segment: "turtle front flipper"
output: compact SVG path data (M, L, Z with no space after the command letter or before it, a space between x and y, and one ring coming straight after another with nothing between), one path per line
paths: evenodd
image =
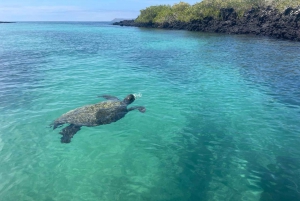
M71 138L81 129L80 127L82 126L77 126L73 124L70 124L70 125L66 127L60 131L60 134L64 135L61 138L61 143L69 143L71 142Z
M143 106L133 106L135 107L128 108L128 112L133 110L137 109L142 113L144 113L146 110L147 109Z
M120 101L117 97L109 95L101 95L97 97L101 97L107 100L115 100Z

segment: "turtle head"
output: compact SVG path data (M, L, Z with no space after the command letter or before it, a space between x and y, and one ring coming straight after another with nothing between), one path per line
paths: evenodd
M123 102L127 105L132 104L130 103L134 102L135 98L133 94L129 94L128 96L124 98Z

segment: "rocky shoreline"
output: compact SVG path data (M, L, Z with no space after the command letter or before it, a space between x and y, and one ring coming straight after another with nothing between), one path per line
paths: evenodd
M288 8L281 12L270 7L260 9L256 9L252 8L246 12L240 18L233 8L228 8L220 9L220 15L219 19L215 19L212 17L206 17L201 20L194 20L187 22L176 21L160 23L137 23L132 20L126 20L113 23L114 25L127 26L158 28L182 30L210 32L220 33L237 34L250 34L254 35L267 36L280 39L286 39L296 41L300 41L300 7L296 8Z

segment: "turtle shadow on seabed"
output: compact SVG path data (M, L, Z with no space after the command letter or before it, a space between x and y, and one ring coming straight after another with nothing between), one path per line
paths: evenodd
M135 101L136 95L130 94L121 100L114 96L106 95L98 96L107 100L105 101L90 105L83 106L70 111L64 114L55 120L50 126L54 129L64 124L69 124L68 126L62 129L59 133L62 135L61 140L62 143L70 143L73 136L80 130L82 126L92 127L107 124L118 121L122 118L129 112L137 109L142 113L146 112L146 108L142 106L136 106L128 108L126 107Z

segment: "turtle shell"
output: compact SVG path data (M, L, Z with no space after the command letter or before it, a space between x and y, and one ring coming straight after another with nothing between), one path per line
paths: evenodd
M69 124L73 124L79 126L89 126L89 127L107 124L114 122L120 119L125 116L128 111L126 105L120 101L104 101L106 102L101 102L96 104L83 106L70 111L64 114L60 117L54 121L54 125L59 125L67 123Z

